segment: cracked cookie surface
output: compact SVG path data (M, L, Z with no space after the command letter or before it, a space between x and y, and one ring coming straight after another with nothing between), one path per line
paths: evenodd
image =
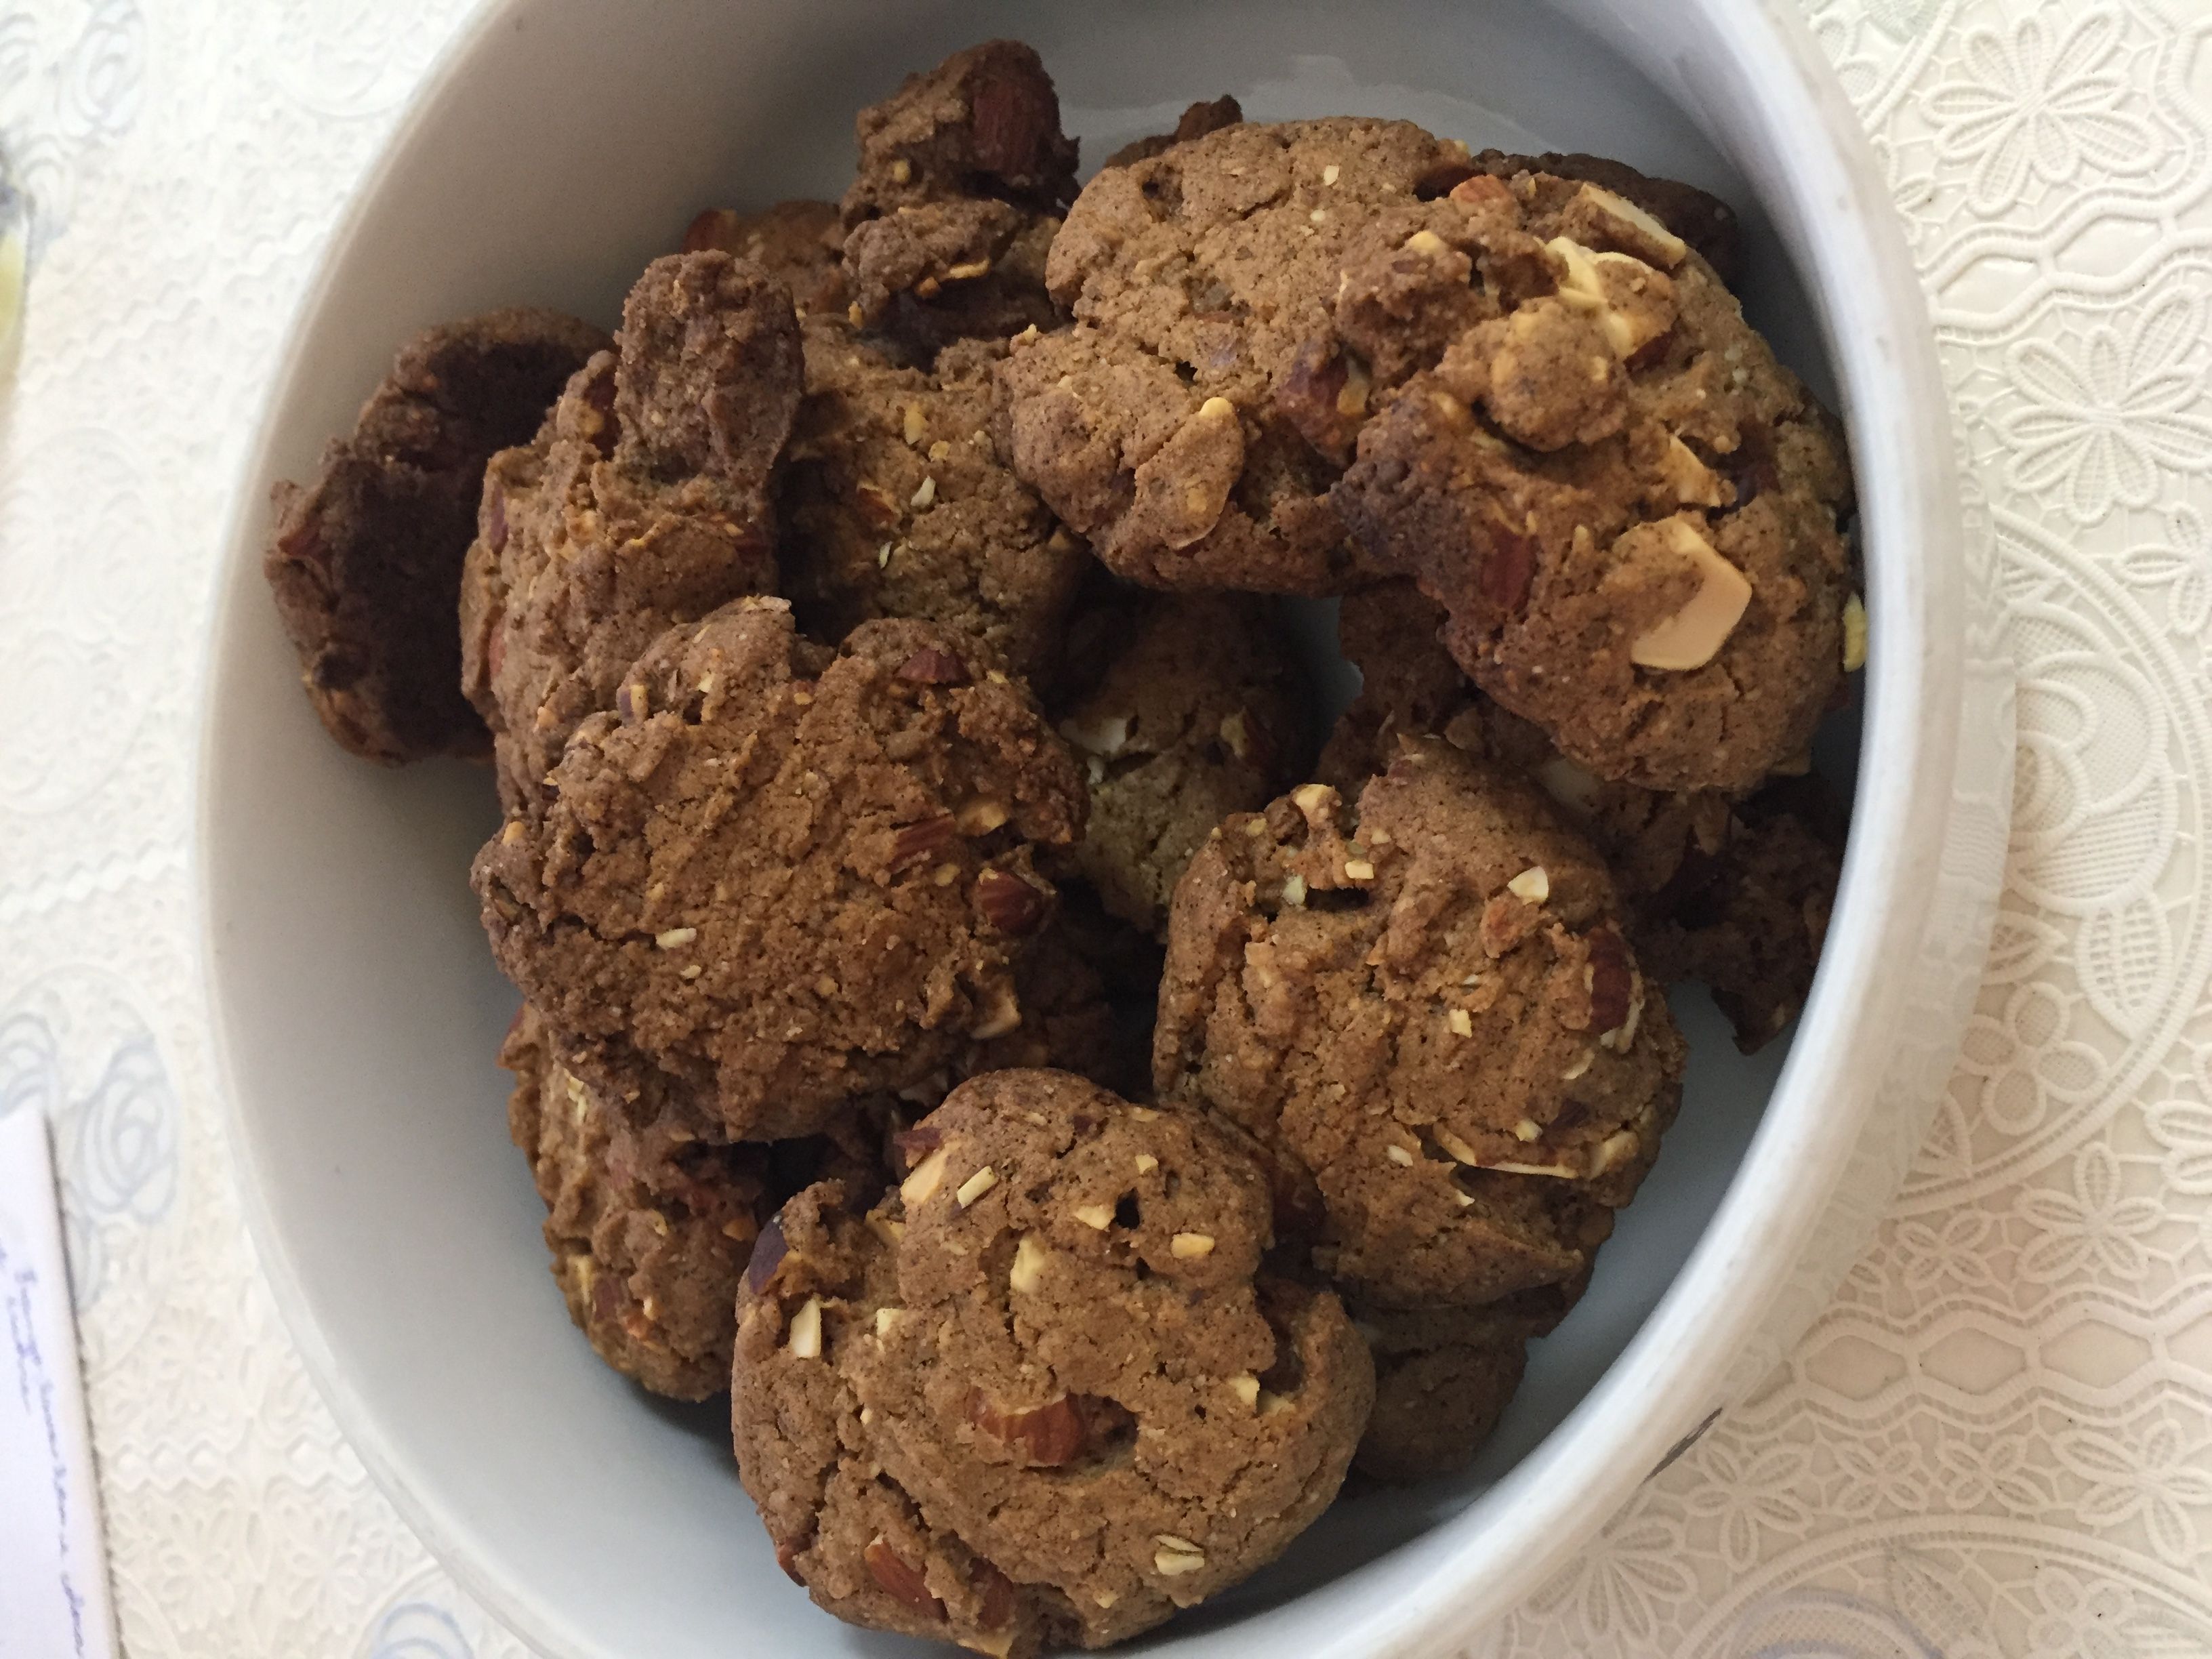
M1230 1142L1194 1116L1133 1106L1063 1073L999 1073L968 1083L904 1139L913 1164L896 1197L866 1221L831 1207L830 1188L799 1195L747 1278L732 1398L741 1468L784 1560L826 1607L860 1621L1014 1656L1054 1639L1094 1647L1124 1638L1235 1583L1274 1556L1325 1507L1340 1482L1373 1398L1369 1357L1334 1297L1260 1275L1269 1215L1264 1179Z
M539 815L514 815L478 856L474 875L495 956L561 1037L568 1061L589 1084L627 1100L665 1078L710 1103L731 1138L778 1139L819 1130L859 1096L916 1086L977 1042L1016 1031L1023 1020L1015 969L1052 915L1053 889L1032 867L1033 844L1064 844L1079 834L1085 807L1080 775L1028 695L957 635L925 623L866 623L835 653L798 639L787 601L754 598L667 634L623 677L616 709L586 720L551 775L552 798Z

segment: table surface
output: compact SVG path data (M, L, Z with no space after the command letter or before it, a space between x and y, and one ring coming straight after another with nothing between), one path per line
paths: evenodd
M1468 1634L1470 1656L2004 1655L2005 1659L2194 1659L2212 1653L2212 3L2198 0L1809 0L1806 11L1875 140L1925 278L1972 482L1996 525L2021 691L2019 812L1996 950L1936 1130L1871 1249L1796 1354L1501 1628ZM348 1451L299 1365L246 1240L212 1084L186 863L199 684L221 526L283 329L337 210L467 4L459 0L0 0L0 135L36 205L30 301L16 383L0 416L0 1110L42 1109L53 1120L123 1638L132 1655L447 1659L525 1653L434 1565Z

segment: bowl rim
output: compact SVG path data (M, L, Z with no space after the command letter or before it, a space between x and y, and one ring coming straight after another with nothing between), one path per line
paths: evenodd
M1538 1587L1688 1443L1682 1432L1720 1392L1796 1267L1878 1100L1887 1048L1908 975L1883 970L1920 949L1934 898L1960 745L1966 620L1960 497L1932 329L1917 270L1870 143L1807 25L1773 0L1679 0L1734 46L1753 128L1778 165L1761 183L1764 205L1786 212L1802 239L1800 275L1826 313L1824 344L1844 394L1856 472L1879 487L1861 495L1867 608L1877 623L1865 671L1863 755L1841 885L1815 985L1757 1129L1690 1255L1632 1340L1565 1419L1491 1489L1482 1510L1437 1522L1435 1557L1394 1600L1364 1597L1332 1631L1307 1632L1315 1659L1439 1654ZM387 1442L375 1413L340 1370L264 1193L270 1179L239 1092L216 922L213 776L237 634L258 590L239 570L259 556L264 504L252 486L268 471L283 409L303 374L302 350L384 185L457 82L530 0L489 0L444 45L335 221L282 337L251 444L231 484L197 691L200 700L190 852L191 888L212 1070L255 1255L307 1373L356 1455L424 1547L471 1596L535 1646L564 1659L602 1659L598 1649L478 1557L467 1520L405 1476L406 1455ZM1857 287L1833 279L1844 268L1870 280Z

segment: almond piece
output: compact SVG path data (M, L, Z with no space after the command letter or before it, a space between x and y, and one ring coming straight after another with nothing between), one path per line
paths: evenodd
M1584 183L1562 214L1562 222L1587 231L1595 240L1671 270L1687 253L1687 244L1647 211L1619 195L1594 184Z
M1514 896L1532 905L1541 905L1549 899L1550 887L1547 871L1541 865L1530 866L1509 880L1506 887Z
M914 652L898 668L896 677L901 680L921 684L953 685L967 684L970 677L965 666L957 656L936 647L925 647Z
M1703 667L1717 655L1748 607L1753 590L1746 575L1721 555L1703 535L1680 519L1668 520L1663 528L1671 547L1695 564L1702 581L1698 592L1679 611L1645 631L1630 644L1630 660L1639 666L1665 672L1685 672Z
M1034 1293L1042 1280L1052 1252L1034 1236L1024 1234L1018 1243L1009 1274L1010 1289L1019 1294Z
M898 828L893 838L887 860L888 868L894 872L930 860L954 842L958 835L958 825L950 814L942 814Z
M999 1177L994 1167L987 1164L979 1169L961 1183L955 1192L955 1198L960 1208L967 1209L999 1183Z
M923 1616L939 1620L945 1619L945 1604L929 1590L921 1571L905 1560L884 1536L878 1534L863 1549L863 1559L876 1583L892 1597Z
M1177 1232L1170 1239L1170 1252L1176 1257L1181 1259L1200 1259L1210 1255L1215 1247L1216 1242L1212 1236L1192 1232Z
M1856 672L1865 665L1868 653L1868 616L1863 598L1855 592L1847 598L1843 614L1842 668L1847 673Z
M980 1388L970 1390L967 1407L968 1420L976 1430L1013 1449L1027 1467L1056 1468L1074 1461L1084 1450L1089 1431L1085 1412L1076 1400L1064 1394L1034 1407L1003 1407Z
M910 1210L927 1201L940 1186L944 1178L950 1148L939 1147L929 1154L902 1182L899 1191L903 1203Z
M820 1358L822 1351L822 1304L818 1296L810 1296L791 1316L786 1346L793 1358L811 1359Z
M975 904L990 927L1003 937L1021 938L1035 933L1044 923L1049 907L1047 894L1014 872L987 867L978 878L973 890Z
M772 1279L787 1254L787 1244L778 1217L770 1219L755 1238L744 1277L745 1290L755 1294L761 1292Z
M1223 513L1244 464L1244 445L1238 411L1225 398L1213 397L1207 399L1133 475L1136 499L1135 514L1164 546L1179 550L1195 544L1212 531Z

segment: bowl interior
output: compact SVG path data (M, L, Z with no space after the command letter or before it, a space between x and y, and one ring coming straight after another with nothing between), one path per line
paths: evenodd
M1255 119L1354 112L1404 116L1475 146L1596 150L1717 190L1745 210L1754 270L1747 307L1795 368L1832 397L1810 309L1745 186L1686 118L1602 44L1547 11L1516 3L1095 5L773 3L520 0L495 9L445 69L356 206L306 307L243 499L212 677L204 819L212 994L229 1061L250 1203L270 1274L309 1362L362 1456L455 1574L556 1656L878 1652L902 1645L825 1619L778 1571L731 1465L720 1411L670 1408L605 1371L572 1329L545 1269L536 1193L504 1130L505 1078L492 1060L515 999L489 963L465 879L470 857L496 822L487 773L453 765L381 772L339 753L309 714L258 573L259 503L272 479L305 477L412 328L495 303L550 302L613 323L628 283L701 207L838 193L850 168L852 112L954 47L1000 33L1022 35L1042 51L1087 157L1170 125L1188 100L1232 90ZM1279 1565L1152 1639L1180 1653L1256 1653L1286 1615L1310 1632L1362 1587L1363 1563L1499 1495L1493 1485L1568 1415L1634 1334L1699 1237L1761 1116L1785 1045L1745 1060L1702 992L1675 997L1693 1056L1680 1122L1575 1315L1541 1344L1504 1426L1473 1470L1419 1489L1351 1492ZM1824 734L1822 767L1849 788L1856 723Z

